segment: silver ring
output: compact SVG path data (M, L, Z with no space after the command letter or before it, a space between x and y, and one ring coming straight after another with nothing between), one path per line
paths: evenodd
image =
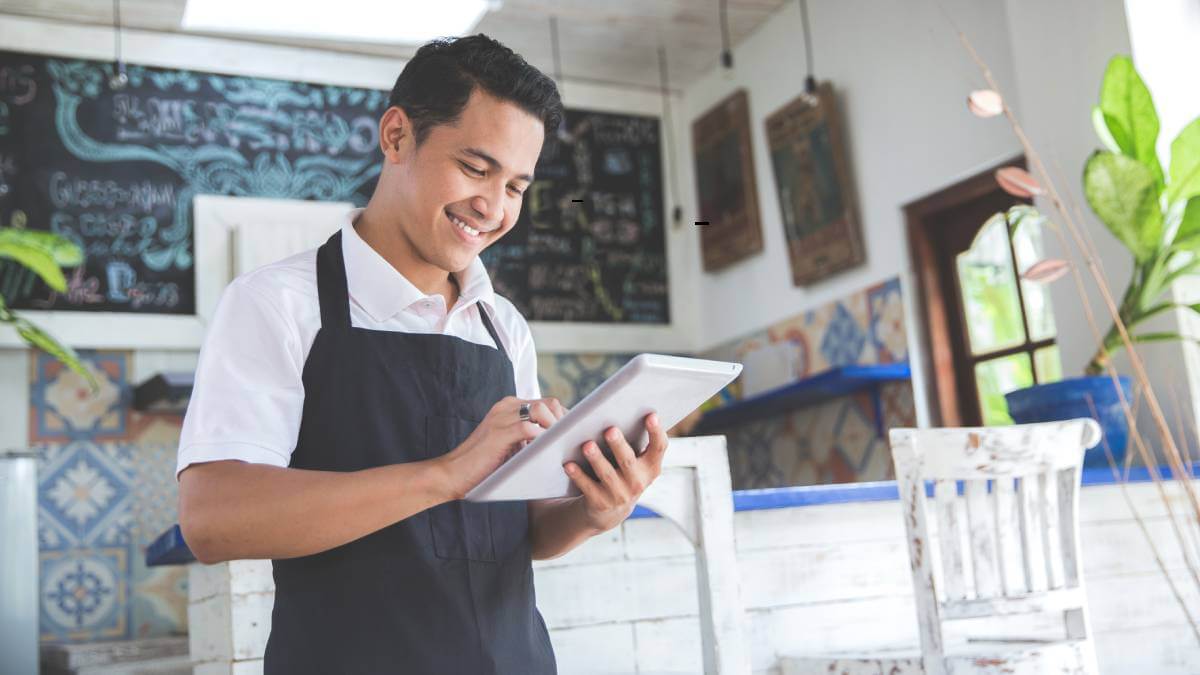
M519 416L522 421L531 421L530 410L530 403L523 403L519 408Z

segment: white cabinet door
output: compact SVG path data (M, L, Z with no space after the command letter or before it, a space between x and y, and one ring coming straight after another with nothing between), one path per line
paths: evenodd
M205 324L214 310L222 290L236 276L322 244L340 228L344 214L354 206L349 203L231 197L199 194L193 201L196 263L196 313Z

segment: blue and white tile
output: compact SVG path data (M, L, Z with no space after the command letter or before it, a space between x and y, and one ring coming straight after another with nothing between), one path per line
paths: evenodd
M42 642L78 642L129 638L129 546L41 552L40 632Z
M133 471L133 486L130 507L133 523L133 542L144 548L177 522L178 492L175 474L177 444L155 443L141 443L133 448L135 459Z
M134 472L132 446L114 441L97 443L79 440L59 445L46 446L39 462L39 523L43 548L49 549L101 545L125 545L130 542L133 522L130 510L132 477Z
M845 459L848 466L858 473L866 465L873 443L877 436L872 420L865 414L858 402L852 397L845 397L834 429L835 444Z
M913 427L917 424L914 398L911 383L907 381L885 383L881 388L885 428L904 427Z
M557 397L564 405L569 407L584 397L631 359L635 355L629 354L555 354L539 357L539 383L542 389L542 395Z
M145 545L135 545L132 563L132 591L130 595L131 637L143 638L186 634L188 625L187 620L188 577L187 565L180 565L149 567L145 565Z
M873 442L867 459L859 472L859 481L881 481L894 479L895 475L890 449L885 439L876 438Z
M820 351L830 368L858 364L866 343L866 337L863 329L843 304L838 302L826 327L820 345Z
M895 278L868 290L867 299L870 311L870 328L871 340L878 354L878 363L893 363L907 360L908 354L903 305L899 278Z
M125 436L128 413L128 402L131 395L127 380L129 352L90 351L84 350L79 353L81 362L97 381L98 388L94 393L83 377L41 351L31 360L30 403L33 420L30 429L31 443L58 442L79 439L119 439Z

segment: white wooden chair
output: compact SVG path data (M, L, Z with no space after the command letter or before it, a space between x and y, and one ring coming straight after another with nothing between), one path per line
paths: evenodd
M745 621L740 596L740 587L733 528L733 508L730 472L724 435L671 439L671 449L665 454L662 474L642 495L639 504L652 510L679 528L695 548L704 674L709 675L750 674L750 660L742 630Z
M1078 496L1084 450L1100 441L1100 429L1092 419L986 428L896 429L889 432L910 557L921 651L898 650L862 655L790 658L781 663L784 675L819 672L960 674L1098 673L1088 619L1079 552Z

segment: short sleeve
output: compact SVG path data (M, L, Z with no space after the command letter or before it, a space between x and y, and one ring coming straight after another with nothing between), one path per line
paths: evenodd
M177 460L176 478L189 464L229 459L287 467L297 440L304 399L302 376L303 359L297 330L264 291L254 287L241 276L224 289L200 351L192 394L184 417Z

